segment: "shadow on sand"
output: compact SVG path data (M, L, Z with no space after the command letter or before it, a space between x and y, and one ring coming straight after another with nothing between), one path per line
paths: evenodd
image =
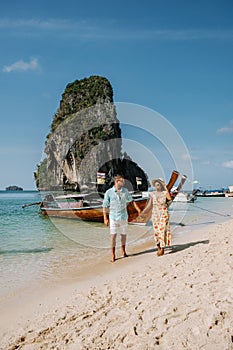
M165 249L165 254L170 254L178 252L189 248L196 245L203 244L209 244L209 240L200 240L202 241L191 242L184 244L174 245L170 247L165 248L166 250ZM157 248L152 248L140 252L129 254L128 253L128 257L144 255L145 254L157 252ZM170 251L166 251L168 248L169 250Z
M184 250L196 245L201 244L209 244L209 240L203 240L201 241L191 242L184 244L174 245L170 247L171 251L167 253L171 254L179 251L180 251Z
M137 256L146 254L156 252L157 250L157 248L150 248L152 249L148 249L140 252L129 254L128 255L129 257L133 256Z
M203 222L195 223L187 224L180 222L181 223L172 222L169 224L183 227L191 226L192 228L192 226L205 225L213 224L216 222L214 221L209 221L207 222Z

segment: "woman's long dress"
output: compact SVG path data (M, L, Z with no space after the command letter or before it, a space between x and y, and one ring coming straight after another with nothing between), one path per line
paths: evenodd
M152 220L154 232L154 235L155 241L158 246L158 243L162 249L166 246L170 246L171 244L171 236L168 210L166 204L166 191L153 191L155 192L151 192L152 201L153 205L152 210Z

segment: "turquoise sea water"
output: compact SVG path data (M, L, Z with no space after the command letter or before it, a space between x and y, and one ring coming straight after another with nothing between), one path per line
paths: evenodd
M109 253L109 231L102 223L86 223L81 221L62 219L50 219L40 215L38 206L31 206L23 209L21 205L41 201L40 193L35 191L11 192L0 191L0 301L32 285L36 286L46 281L54 281L65 276L68 271L84 265L89 259L106 255L106 260ZM213 223L224 221L233 218L233 198L198 198L194 204L179 203L173 204L170 208L172 234L184 234L188 231ZM150 223L146 226L129 225L128 244L137 244L150 235L151 227Z

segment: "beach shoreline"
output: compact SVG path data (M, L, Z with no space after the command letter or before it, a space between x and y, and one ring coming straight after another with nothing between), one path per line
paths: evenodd
M81 275L77 270L61 281L57 281L37 289L28 290L1 304L0 339L0 349L89 349L152 349L156 348L161 349L233 349L233 287L231 282L232 266L233 220L192 230L184 235L175 235L172 248L167 248L164 256L157 257L153 236L142 244L128 247L129 257L110 263L110 255L104 254L102 258L97 260L95 267L91 261Z

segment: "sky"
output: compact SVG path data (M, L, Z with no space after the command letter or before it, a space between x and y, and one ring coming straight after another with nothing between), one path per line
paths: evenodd
M58 109L62 94L67 84L75 80L94 75L105 76L111 82L114 92L114 101L140 105L160 113L177 131L187 147L192 160L193 178L199 182L199 186L205 188L223 187L233 185L233 0L117 0L81 1L77 0L53 1L9 0L0 3L0 43L1 47L0 64L0 162L1 166L0 183L1 190L10 185L17 185L27 189L36 189L33 174L43 154L44 144L54 115ZM127 138L133 131L123 127L123 135ZM159 147L156 156L160 162Z

